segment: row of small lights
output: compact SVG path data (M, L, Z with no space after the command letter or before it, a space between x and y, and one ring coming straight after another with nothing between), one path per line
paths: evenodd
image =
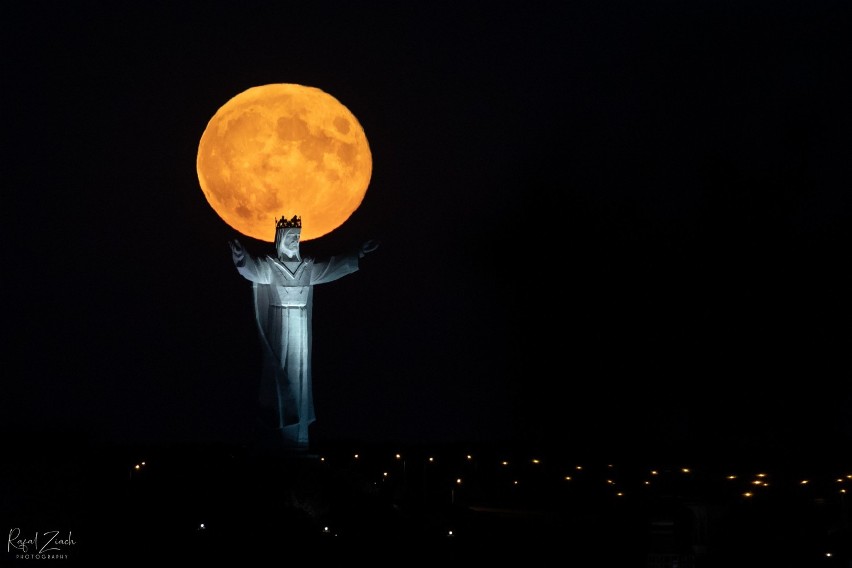
M771 485L767 480L768 473L757 473L749 484L756 487L767 488ZM836 478L836 483L843 483L848 481L852 481L852 474L848 474L843 477ZM683 467L678 470L681 474L689 474L693 473L691 468ZM753 491L745 491L741 495L746 498L751 498L756 495ZM537 458L532 458L528 462L533 465L541 465L542 461ZM660 471L651 469L648 473L653 477L660 476ZM728 475L724 478L731 481L739 479L738 475ZM801 479L798 484L803 486L809 484L811 480L807 479ZM503 467L509 467L511 462L504 460L499 463ZM616 482L611 479L606 479L605 483L611 486L615 486ZM838 492L843 496L847 493L846 488L841 487ZM571 481L574 479L571 475L564 475L564 481ZM466 461L471 462L474 457L468 453L465 457ZM435 463L435 458L431 456L425 460L429 463ZM624 491L619 491L614 494L619 497L625 497ZM388 478L391 474L386 471L382 473L382 478ZM575 466L575 471L582 471L584 466L579 465ZM651 486L651 480L644 480L642 485ZM402 455L397 453L393 456L398 460L402 459ZM458 485L462 484L462 478L458 477L455 482ZM516 479L512 481L512 485L519 485L520 481ZM360 460L360 454L354 454L354 460ZM607 468L611 469L614 468L614 464L608 464ZM323 456L320 461L326 461Z
M764 473L756 473L754 479L748 483L757 487L767 488L771 485L767 480L768 474ZM849 474L844 477L835 478L837 483L843 483L847 481L852 481L852 474ZM132 466L133 471L138 471L147 464L144 460ZM534 465L542 465L542 460L535 458L531 458L530 463ZM692 473L691 469L685 467L678 470L683 474L688 474ZM746 491L742 495L747 498L753 497L755 493L751 491ZM805 486L810 483L810 479L801 479L798 484ZM738 475L729 475L724 478L731 481L738 479ZM650 476L658 476L660 472L657 470L649 470ZM472 462L474 457L468 453L465 457L466 461ZM564 475L564 481L573 481L572 475ZM505 460L500 462L501 466L508 467L511 463ZM613 486L617 483L611 479L605 479L606 483ZM845 495L848 491L843 487L838 490L840 494ZM401 460L403 456L399 453L394 454L395 460ZM434 463L436 458L429 456L426 461L430 463ZM462 477L457 477L455 483L458 485L462 484ZM646 480L642 483L647 486L651 485L651 480ZM580 472L584 467L578 464L575 469ZM385 478L389 477L390 473L386 471L381 475ZM360 454L354 454L354 460L360 459ZM513 480L513 485L517 485L521 482L517 480ZM625 495L620 491L615 494L620 497ZM320 461L325 462L326 458L321 456ZM611 469L614 467L611 463L606 466Z

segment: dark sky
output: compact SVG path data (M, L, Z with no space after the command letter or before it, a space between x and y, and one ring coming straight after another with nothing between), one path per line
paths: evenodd
M376 237L383 242L354 275L314 290L314 391L317 414L311 440L420 443L449 442L556 444L562 447L663 448L683 446L803 448L852 435L850 260L852 112L852 11L846 2L596 1L549 3L140 2L136 4L71 2L5 3L0 14L0 71L2 75L3 363L0 422L7 438L54 434L102 443L157 443L249 440L255 427L260 355L248 284L234 271L226 241L237 236L206 203L195 173L196 148L207 122L223 103L248 87L270 83L299 83L320 88L343 102L362 123L373 153L373 177L361 208L335 233L303 245L303 251L322 256ZM272 245L243 238L251 252L266 254Z

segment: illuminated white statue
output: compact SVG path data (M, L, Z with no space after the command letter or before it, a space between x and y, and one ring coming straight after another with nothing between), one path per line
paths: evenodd
M360 258L377 248L379 242L371 240L364 243L357 251L323 260L300 256L299 245L302 220L297 215L289 220L284 217L276 221L275 247L278 257L267 256L262 258L250 256L237 239L230 242L234 264L241 275L253 283L254 308L262 344L264 361L260 403L274 407L285 447L301 450L308 449L308 428L315 420L311 376L311 324L313 285L334 281L358 270Z

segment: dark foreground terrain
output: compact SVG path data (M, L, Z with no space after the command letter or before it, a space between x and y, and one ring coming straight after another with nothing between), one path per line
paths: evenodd
M852 465L835 460L761 463L711 461L707 463L594 462L551 451L528 452L514 448L357 447L349 443L298 454L234 445L177 445L165 447L76 447L30 441L6 452L0 465L0 521L4 539L0 566L59 566L207 565L270 566L297 562L411 566L431 562L519 562L544 565L660 568L761 566L852 567L849 494L852 490Z

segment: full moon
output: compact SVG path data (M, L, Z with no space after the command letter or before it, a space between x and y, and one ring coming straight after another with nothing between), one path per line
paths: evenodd
M372 170L372 156L363 128L353 114L334 97L317 88L295 84L281 83L252 87L228 100L211 118L200 139L197 157L197 172L200 185L209 204L226 223L242 234L263 241L274 242L276 218L298 215L302 218L301 241L318 238L341 226L361 204L370 181Z

